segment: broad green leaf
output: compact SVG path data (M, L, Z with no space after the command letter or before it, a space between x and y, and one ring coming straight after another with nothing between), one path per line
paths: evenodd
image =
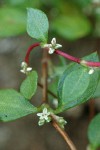
M26 30L26 24L25 26L26 22L26 16L24 12L16 8L11 8L3 7L5 8L0 8L0 21L1 19L0 24L0 37L5 37L14 36L24 33Z
M61 5L61 8L62 14L58 16L53 20L52 24L52 28L55 32L61 36L66 39L73 40L83 37L87 35L91 32L91 25L89 21L85 15L83 15L81 11L74 5L66 2L63 8Z
M33 71L29 73L27 77L22 83L20 89L20 93L27 99L31 99L34 94L35 94L37 87L37 79L38 77L36 71Z
M57 89L59 78L60 77L55 77L57 78L54 78L52 82L49 84L48 89L52 92L57 96Z
M21 94L16 91L12 89L9 89L5 90L0 90L0 120L5 122L17 119L27 115L33 113L37 112L37 108L35 107L24 98Z
M98 148L100 148L100 113L94 117L90 123L88 129L88 137L89 141L92 146L93 147L97 149Z
M93 96L95 98L100 98L100 79L99 82L95 92Z
M97 86L99 78L99 75L98 70L95 69L94 73L90 75L88 72L89 72L90 68L82 66L78 64L74 63L73 63L69 65L61 77L61 78L58 85L58 90L59 104L59 108L58 106L59 111L67 110L68 109L75 106L80 104L90 99L93 95ZM94 53L89 56L85 58L87 59L88 57L88 60L98 61L98 57L97 57L96 53Z
M27 21L27 31L28 33L31 37L36 39L40 41L45 43L46 41L47 43L48 33L48 27L49 29L48 19L44 12L41 11L41 10L30 8L28 8Z

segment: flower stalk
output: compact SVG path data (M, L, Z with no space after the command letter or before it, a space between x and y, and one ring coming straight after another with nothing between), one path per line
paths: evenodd
M53 54L54 53L64 57L65 58L69 60L85 66L92 67L100 67L100 62L98 62L86 61L76 57L72 56L57 49L58 48L62 47L62 45L58 44L56 44L56 40L53 38L51 42L51 44L46 44L43 46L41 46L43 49L44 47L44 49L49 51L49 54ZM36 43L32 45L28 48L25 58L25 61L28 65L29 61L29 57L32 50L36 47L40 46L41 44L40 43Z
M40 46L40 43L36 43L32 45L28 48L25 58L25 61L28 65L29 63L29 57L32 50L36 47Z

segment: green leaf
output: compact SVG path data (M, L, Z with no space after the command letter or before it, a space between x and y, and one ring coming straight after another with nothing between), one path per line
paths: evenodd
M48 87L48 89L52 92L57 96L57 89L59 78L60 77L56 77L52 80L54 81L50 83Z
M16 8L11 8L3 7L5 8L0 8L0 21L1 19L0 24L0 37L5 37L14 36L24 33L26 30L26 24L25 26L26 22L26 16L24 12Z
M100 79L99 82L95 92L93 96L95 98L100 98Z
M24 98L21 94L16 91L12 89L9 89L5 90L0 90L0 120L5 122L17 119L27 115L33 113L37 112L37 108L35 107Z
M100 113L94 117L90 123L88 129L88 138L90 143L93 147L97 149L98 148L100 148Z
M63 8L61 5L62 12L63 13L53 20L52 24L52 28L55 32L61 36L66 39L73 40L83 37L87 35L91 32L91 25L89 21L86 16L82 14L82 13L76 6L66 2Z
M28 8L28 12L27 23L27 31L28 33L31 37L36 39L40 41L45 43L46 41L47 43L48 33L48 27L49 29L48 19L44 12L41 11L41 10L30 8Z
M36 71L33 71L29 73L27 77L22 83L20 89L20 93L27 99L31 99L34 94L35 94L37 87L37 79L38 77Z
M58 85L58 90L59 104L59 108L58 106L59 111L63 111L80 104L90 99L93 95L97 86L99 78L99 75L98 70L95 69L94 73L90 75L88 72L89 72L90 68L86 67L80 65L75 63L71 63L67 68L66 70L61 77L61 78ZM85 58L89 60L98 61L98 57L97 57L96 53L94 53L89 56L84 58L85 60Z

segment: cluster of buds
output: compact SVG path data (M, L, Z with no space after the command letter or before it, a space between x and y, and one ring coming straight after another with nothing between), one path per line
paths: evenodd
M65 118L61 117L60 117L56 115L54 115L56 121L63 130L64 128L64 127L67 123L67 121L63 119Z
M32 70L32 68L27 66L29 65L25 62L23 62L21 63L21 67L22 69L20 71L25 74L26 74Z
M51 54L52 54L56 51L55 50L62 47L62 45L56 43L56 38L54 38L51 40L51 44L46 44L42 47L44 48L48 48L49 49L48 53Z

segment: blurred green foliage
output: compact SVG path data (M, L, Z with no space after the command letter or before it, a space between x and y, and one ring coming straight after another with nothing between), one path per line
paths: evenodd
M25 22L26 24L26 17L24 12L20 10L8 7L6 8L1 8L0 11L0 17L2 20L0 22L0 37L6 37L13 36L24 33L26 29Z
M0 1L0 37L16 36L20 34L26 33L26 8L31 7L40 9L44 11L47 15L50 21L50 31L52 35L54 35L59 36L68 40L74 40L90 35L97 37L100 37L100 27L99 29L100 23L100 2L98 5L95 1L91 0L49 0L23 0L4 0Z

